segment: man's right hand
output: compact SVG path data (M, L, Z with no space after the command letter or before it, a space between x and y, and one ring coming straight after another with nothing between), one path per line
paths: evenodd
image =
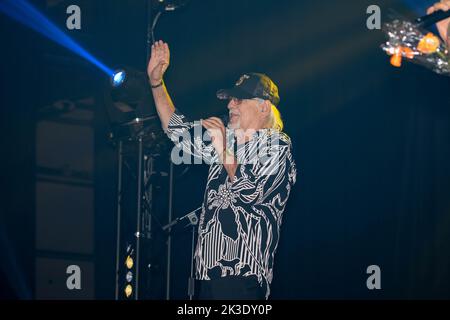
M436 26L442 39L447 43L447 46L450 46L450 41L448 31L450 23L450 18L447 18L447 19L440 21L436 24ZM427 14L430 14L438 10L446 11L450 9L450 0L440 0L442 1L436 3L432 6L427 9Z
M170 59L170 53L169 49L168 44L162 41L158 41L152 45L151 52L151 57L148 66L147 71L151 85L155 85L159 84L162 80L163 76L169 65Z

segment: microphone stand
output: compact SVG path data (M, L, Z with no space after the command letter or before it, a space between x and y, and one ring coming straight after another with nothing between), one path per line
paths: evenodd
M202 209L202 206L181 217L175 219L164 226L162 228L164 231L169 230L168 232L170 233L170 229L177 224L182 220L187 219L189 220L189 224L184 227L191 226L191 264L190 276L188 280L188 292L189 300L193 300L193 297L195 293L194 267L195 233L195 228L198 224L198 218L196 212Z

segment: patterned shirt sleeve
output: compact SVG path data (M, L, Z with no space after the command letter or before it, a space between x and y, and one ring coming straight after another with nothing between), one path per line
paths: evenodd
M179 157L187 164L185 157L194 156L194 161L198 160L202 160L209 164L217 160L217 155L214 148L210 142L204 141L203 136L204 131L200 122L201 121L190 121L181 113L176 109L169 121L167 130L164 131L170 139L174 142L177 149L173 151L180 153L182 150L183 154Z

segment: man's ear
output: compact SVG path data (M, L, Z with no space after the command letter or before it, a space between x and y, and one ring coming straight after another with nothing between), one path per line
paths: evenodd
M270 113L271 109L271 105L269 101L268 100L264 100L263 104L262 102L260 106L260 111L266 115L266 114Z

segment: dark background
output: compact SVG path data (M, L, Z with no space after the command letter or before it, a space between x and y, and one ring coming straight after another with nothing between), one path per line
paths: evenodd
M276 299L365 299L450 298L450 79L408 62L398 69L389 66L389 58L378 48L385 39L382 31L366 29L368 1L252 1L193 0L185 9L162 15L155 36L169 43L171 50L171 65L165 80L177 108L194 119L222 112L226 105L215 98L216 89L233 85L243 72L253 71L266 73L278 84L281 98L280 108L287 133L292 137L298 176L284 215L283 229L275 264L271 298ZM117 160L115 146L108 141L109 125L102 98L105 75L66 50L2 15L1 99L1 196L0 209L1 281L0 298L75 298L71 296L46 295L44 290L58 280L48 280L40 268L43 259L84 262L93 277L86 298L113 299L114 290ZM82 31L65 31L110 67L128 65L144 71L146 64L146 24L145 1L33 1L59 27L65 29L66 7L77 3L82 9ZM47 150L48 154L85 154L89 144L91 159L85 171L64 167L51 171L40 166L36 154L43 142L36 130L42 120L90 128L84 139L62 140L62 148ZM89 200L69 191L68 199L82 208L84 203L91 203L92 218L86 217L91 230L74 213L61 220L46 216L48 229L40 229L38 198L43 175L54 184L54 176L62 176L74 186L91 191ZM207 166L192 166L186 173L182 167L175 169L173 216L181 216L201 205ZM174 236L172 298L183 299L189 266L189 232ZM421 16L433 1L392 1L377 1L385 20L388 7L410 17ZM62 120L49 105L60 99L76 101L75 108L88 113L87 120L81 116ZM381 267L381 290L368 290L366 268L374 264ZM59 243L58 236L66 240L65 249L50 250L44 244ZM54 129L52 136L65 136L70 129ZM54 197L44 198L44 203L58 200ZM160 193L162 203L168 196ZM87 243L77 241L80 235ZM94 102L83 102L87 97Z

